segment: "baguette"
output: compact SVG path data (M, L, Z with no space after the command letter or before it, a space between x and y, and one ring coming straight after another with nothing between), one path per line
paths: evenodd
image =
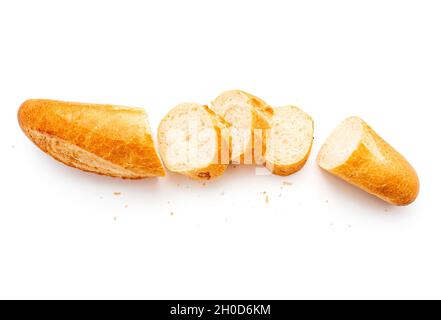
M274 109L274 116L272 117L271 128L268 132L267 137L265 159L265 165L272 173L283 176L290 175L300 170L305 164L309 156L312 147L314 126L312 118L300 109L294 106L285 106Z
M224 92L212 102L212 109L230 125L231 146L230 155L230 162L235 163L251 164L262 162L262 157L265 152L265 131L270 128L271 118L273 114L273 109L264 101L248 93L238 90ZM255 150L258 144L262 150Z
M165 171L155 148L146 113L143 109L118 106L81 103L39 99L24 101L18 112L18 118L19 124L23 131L40 149L59 161L69 166L85 171L107 176L131 179L138 179L165 175Z
M357 117L353 117L344 121L331 135L321 149L318 156L318 164L321 168L370 193L389 203L401 206L408 205L417 199L419 191L419 180L416 172L406 159L386 142L370 127L361 119Z
M229 161L228 146L228 125L210 109L208 107L193 103L184 103L177 106L168 113L161 122L158 132L159 150L166 167L171 171L185 175L193 179L202 180L209 180L221 176L228 166Z

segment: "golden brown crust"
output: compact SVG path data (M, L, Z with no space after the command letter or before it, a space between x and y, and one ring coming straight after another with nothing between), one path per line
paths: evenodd
M212 164L208 166L207 167L196 170L181 172L180 173L185 175L190 178L196 180L209 180L214 179L223 175L228 166L229 165Z
M19 124L24 132L39 148L65 164L82 170L108 176L132 179L138 179L156 176L164 176L165 172L155 148L153 140L148 128L147 117L143 109L116 106L37 99L24 102L20 108L18 114Z
M410 164L402 155L386 142L369 126L363 120L363 126L364 132L357 149L352 154L345 163L329 170L328 171L369 193L374 195L392 204L401 206L408 205L415 201L419 193L419 180L416 172Z

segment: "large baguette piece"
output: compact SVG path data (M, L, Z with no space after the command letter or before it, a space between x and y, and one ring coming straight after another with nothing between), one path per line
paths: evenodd
M223 92L212 103L212 108L214 112L223 118L226 122L230 124L231 146L230 155L230 161L234 163L240 163L247 164L260 163L265 152L265 131L270 128L271 118L273 114L273 109L265 102L261 99L243 91L237 90ZM261 150L255 150L258 144Z
M357 117L353 117L346 120L333 132L324 145L318 155L318 163L320 167L356 186L394 205L407 205L411 203L417 198L419 191L419 179L414 169L404 157L386 142L370 127L364 121Z
M300 170L306 162L309 156L312 147L314 126L312 118L300 109L294 106L285 106L274 109L274 116L272 117L271 128L268 132L267 136L265 160L265 165L272 173L283 176L290 175Z
M108 176L132 179L138 179L157 176L164 176L165 172L155 148L148 122L147 115L143 109L118 106L44 100L29 100L23 103L19 110L18 115L19 124L26 135L42 150L54 158L69 166L86 171Z
M167 168L171 171L185 175L193 179L204 180L208 180L221 176L227 168L229 162L228 137L228 125L210 109L208 107L193 103L184 103L177 106L168 113L161 122L158 132L159 147L160 153Z

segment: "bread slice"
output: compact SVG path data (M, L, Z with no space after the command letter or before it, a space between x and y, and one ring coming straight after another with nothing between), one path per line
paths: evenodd
M159 126L158 135L160 153L166 166L170 171L182 174L194 179L207 180L221 176L227 168L229 162L228 151L228 126L225 122L206 106L193 103L184 103L177 106L166 115Z
M283 176L290 175L300 170L306 162L309 156L313 142L313 138L314 126L312 118L300 109L294 106L282 106L274 109L274 115L272 119L271 129L268 132L267 137L265 159L265 165L272 173Z
M41 100L28 100L21 105L18 114L18 121L25 134L42 150L57 160L69 166L85 171L108 176L132 179L138 179L165 175L165 171L155 148L148 122L147 115L143 109L109 105L90 104L39 99Z
M226 122L230 124L231 146L230 157L231 162L247 164L259 163L265 151L264 137L265 129L269 129L273 111L271 107L264 101L248 93L238 90L224 92L212 102L212 107L213 111L223 118ZM254 150L255 144L261 144L262 149L260 153Z
M419 191L419 180L416 172L406 159L386 142L370 127L361 119L357 117L351 117L343 122L331 135L323 146L318 156L318 163L321 168L366 191L394 205L407 205L411 203L417 198Z

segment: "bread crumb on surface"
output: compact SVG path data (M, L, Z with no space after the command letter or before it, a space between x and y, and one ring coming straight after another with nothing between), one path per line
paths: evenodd
M223 196L225 195L225 192L223 190L220 195Z
M269 203L269 197L267 194L265 198L266 203Z
M172 210L170 213L170 216L174 216L174 212Z
M114 215L113 220L116 221L117 219L116 215L115 217Z
M128 204L127 204L123 207L128 208Z
M121 195L123 193L119 192L113 192L114 195L117 196Z
M283 185L288 186L294 185L293 184L293 183L288 181L283 181Z

